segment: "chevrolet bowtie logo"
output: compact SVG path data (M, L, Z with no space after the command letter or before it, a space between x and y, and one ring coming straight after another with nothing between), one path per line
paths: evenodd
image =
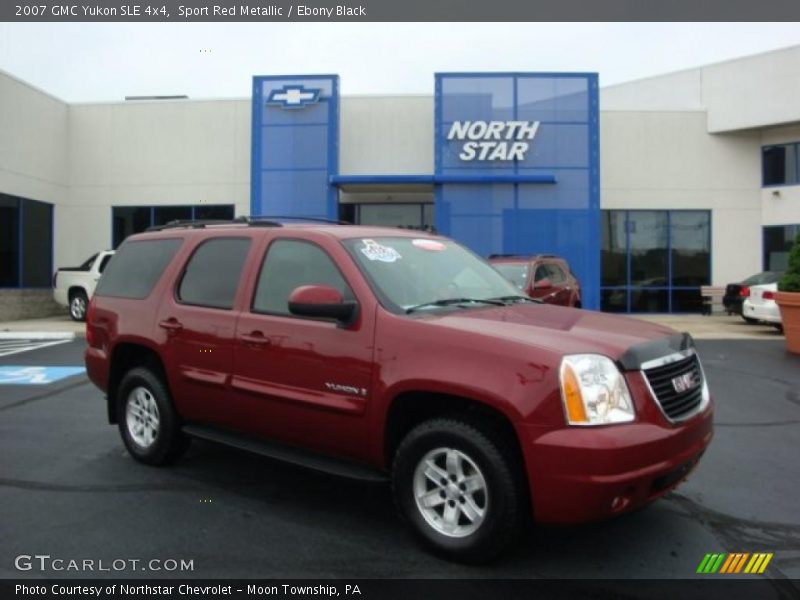
M266 102L267 105L277 105L286 108L301 108L308 105L316 103L319 99L321 90L314 88L305 88L301 85L286 85L281 89L272 90Z

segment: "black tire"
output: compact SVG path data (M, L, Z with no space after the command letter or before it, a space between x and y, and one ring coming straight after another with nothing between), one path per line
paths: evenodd
M743 320L749 325L754 325L758 323L758 320L741 315Z
M69 313L72 320L78 322L85 322L88 306L88 297L84 290L77 290L69 294Z
M160 377L151 370L144 367L137 367L127 372L121 380L117 394L117 404L118 425L121 436L128 451L137 461L151 465L161 465L169 463L179 457L189 446L190 438L181 432L179 418L174 409L168 389ZM128 423L140 423L133 414L128 413L129 405L137 402L137 396L155 404L158 421L157 427L148 429L155 432L150 443L142 443L136 439L135 426ZM137 414L144 414L138 407L134 407Z
M507 548L522 529L528 509L523 479L514 451L503 443L500 435L478 425L455 418L437 418L422 423L407 434L395 454L392 470L392 485L395 502L403 518L408 521L419 540L435 553L450 560L472 564L489 562ZM417 467L431 453L441 449L457 450L477 466L485 481L486 491L483 521L473 532L463 537L451 537L437 530L423 514L423 509L418 507L414 484ZM458 520L470 526L465 514L458 513ZM452 506L460 506L454 498ZM443 486L438 493L445 494ZM429 485L438 486L423 479Z

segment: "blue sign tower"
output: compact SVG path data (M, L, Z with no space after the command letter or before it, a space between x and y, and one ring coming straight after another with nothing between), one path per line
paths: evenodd
M265 215L327 218L336 219L338 214L336 190L330 184L330 176L338 173L339 79L337 75L307 75L303 76L258 76L253 79L251 182L251 215Z
M513 254L555 253L565 257L583 285L583 307L599 309L600 256L599 139L598 77L591 73L444 73L436 75L435 115L435 218L438 231L462 242L484 257L494 253Z

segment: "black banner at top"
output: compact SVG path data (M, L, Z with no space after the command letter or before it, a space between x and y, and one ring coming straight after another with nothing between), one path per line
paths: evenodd
M800 20L800 2L795 0L631 0L300 0L81 0L10 0L0 3L0 20L12 22L305 22L381 22L404 21L413 22L598 21L640 22L645 21L742 21L756 22Z

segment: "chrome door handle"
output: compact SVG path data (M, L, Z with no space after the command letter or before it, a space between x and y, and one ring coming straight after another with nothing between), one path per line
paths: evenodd
M267 346L271 344L271 340L267 337L265 337L261 331L253 331L248 334L241 334L238 339L248 345L259 346Z
M175 332L179 331L183 329L183 326L175 317L163 320L158 323L159 327L163 328L169 332Z

